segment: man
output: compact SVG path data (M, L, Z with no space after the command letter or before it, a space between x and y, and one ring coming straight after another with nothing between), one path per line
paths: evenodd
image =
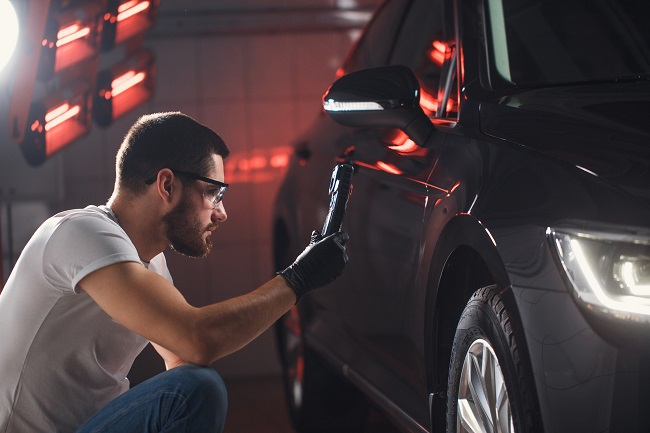
M227 217L222 198L226 189L223 160L230 151L215 132L180 113L164 113L140 117L127 134L117 155L115 189L106 206L95 206L63 212L52 217L38 229L21 254L0 297L0 433L55 432L221 432L225 420L226 394L222 380L209 365L215 360L241 348L262 333L308 291L331 282L341 274L347 260L345 234L339 233L324 239L315 231L310 244L291 266L253 292L219 303L198 308L189 305L172 283L162 251L169 245L182 254L198 257L207 255L211 247L210 235ZM150 341L164 360L167 371L130 390L126 376L136 356Z

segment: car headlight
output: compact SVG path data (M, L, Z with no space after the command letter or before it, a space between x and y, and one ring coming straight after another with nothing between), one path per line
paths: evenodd
M553 244L563 267L572 285L577 299L588 307L619 318L650 323L650 238L645 236L548 228L547 233Z

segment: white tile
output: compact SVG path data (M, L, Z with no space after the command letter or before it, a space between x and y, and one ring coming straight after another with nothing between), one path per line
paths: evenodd
M112 183L107 182L100 178L86 177L66 178L64 185L64 191L63 198L58 204L58 210L77 208L83 208L89 205L98 205L106 203L113 189Z
M281 99L289 97L292 93L292 68L289 41L289 36L280 34L281 35L258 35L250 37L248 50L246 82L248 97L251 101Z
M293 62L295 66L296 86L296 93L298 97L310 96L316 98L320 98L334 80L336 71L342 62L344 53L341 48L341 40L337 33L310 33L297 35L291 38L292 54L295 58Z
M269 182L255 184L254 198L255 208L254 217L255 215L255 240L258 247L265 249L270 253L270 247L272 236L272 211L275 200L280 184L280 179Z
M115 160L117 152L124 138L132 124L145 112L150 111L144 107L138 107L132 111L127 113L122 117L116 120L108 127L104 129L100 129L102 132L102 140L104 143L103 151L104 171L106 179L114 182L115 178Z
M262 149L289 145L294 137L295 125L294 107L292 99L279 99L274 101L252 101L249 106L250 110L250 123L248 126L251 132L251 149L260 148Z
M155 99L152 104L150 109L147 114L153 113L170 112L180 112L195 119L199 122L202 114L200 104L194 100L187 100L183 101L177 100L173 101L167 100L161 100Z
M301 135L304 132L320 117L324 115L322 107L321 99L313 100L315 99L307 97L296 102L296 111L297 111L295 131L295 136Z
M250 120L247 116L247 104L242 100L234 100L226 102L206 102L201 105L201 115L197 120L214 130L225 142L233 154L246 149L250 140L250 134L247 128Z
M242 36L224 36L200 39L198 43L198 64L200 95L200 99L217 102L228 101L242 101L246 99L245 79L245 62L247 46L247 38Z
M36 230L46 219L50 217L53 213L46 201L40 201L31 200L27 201L20 201L12 203L11 206L3 205L0 209L2 220L2 227L3 241L8 246L9 237L11 237L11 241L13 248L12 255L15 263L24 247L31 238ZM7 218L10 211L12 218ZM8 248L3 248L7 252ZM8 225L11 220L11 226Z
M256 213L260 211L255 201L254 192L254 184L246 183L233 183L229 188L225 196L223 201L228 217L226 221L222 223L217 231L213 236L213 240L215 244L244 246L248 248L254 242L256 235Z
M104 144L103 135L103 131L94 126L90 133L81 139L74 142L59 152L62 160L64 178L84 176L87 177L103 177L105 174L105 165L103 159L104 152L103 151Z
M155 53L156 71L156 100L161 101L180 101L195 100L199 94L197 60L196 40L192 38L181 38L177 39L167 38L160 38L152 41L152 45Z

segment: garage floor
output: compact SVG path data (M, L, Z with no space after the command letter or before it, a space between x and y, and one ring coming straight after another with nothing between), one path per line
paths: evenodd
M229 399L229 411L226 422L225 433L293 433L287 413L281 379L277 376L264 378L225 380L228 389ZM396 429L380 414L373 412L363 433L399 433Z

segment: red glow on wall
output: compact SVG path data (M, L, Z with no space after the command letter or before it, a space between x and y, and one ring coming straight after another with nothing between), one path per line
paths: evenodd
M288 166L289 160L289 155L285 153L280 153L271 156L269 163L271 167L280 169L284 168Z
M249 166L251 170L259 170L265 168L267 165L267 158L263 156L253 156L249 161Z
M234 152L227 159L225 165L225 178L228 183L263 183L281 179L288 167L290 157L293 152L293 147L282 146L265 149L255 149L250 151Z

